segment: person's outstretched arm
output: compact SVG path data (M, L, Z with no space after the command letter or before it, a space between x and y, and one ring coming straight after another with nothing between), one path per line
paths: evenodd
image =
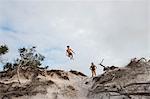
M97 66L94 67L97 69Z
M88 68L91 70L92 70L92 67Z
M75 53L71 48L71 50L75 55Z

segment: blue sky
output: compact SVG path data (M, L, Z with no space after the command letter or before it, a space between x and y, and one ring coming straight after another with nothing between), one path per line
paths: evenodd
M78 70L88 75L90 75L89 67L91 62L93 62L97 65L104 57L104 64L108 65L112 65L121 66L126 65L131 58L136 57L145 57L149 58L150 53L149 40L149 4L150 4L148 0L87 0L89 1L81 0L54 0L14 0L0 0L0 44L7 44L10 49L8 54L3 57L9 61L13 61L18 56L17 49L21 47L31 47L32 45L37 46L37 51L42 54L46 57L44 64L50 66L50 68L68 70L73 69ZM66 45L70 45L76 53L75 56L75 60L71 61L67 58L65 54ZM98 67L98 74L102 72L102 68Z

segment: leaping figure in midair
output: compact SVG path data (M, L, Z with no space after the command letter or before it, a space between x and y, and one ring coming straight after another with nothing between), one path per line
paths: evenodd
M71 46L67 46L66 53L67 56L71 59L73 59L73 52L75 55L75 52L69 47Z

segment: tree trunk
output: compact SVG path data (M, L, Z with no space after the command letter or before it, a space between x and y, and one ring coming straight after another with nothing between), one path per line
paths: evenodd
M20 69L20 63L17 68L17 76L19 84L21 84L20 79L20 71L19 73Z

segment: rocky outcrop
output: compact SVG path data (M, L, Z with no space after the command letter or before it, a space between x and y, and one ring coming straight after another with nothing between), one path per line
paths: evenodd
M114 99L139 99L139 97L144 97L141 99L149 99L150 97L150 78L149 73L150 75L150 63L144 60L139 60L135 61L136 60L132 61L125 67L119 68L106 72L103 74L93 78L93 82L94 82L88 94L88 97L95 99L99 99L95 97L100 97L100 99L105 99L105 98Z

